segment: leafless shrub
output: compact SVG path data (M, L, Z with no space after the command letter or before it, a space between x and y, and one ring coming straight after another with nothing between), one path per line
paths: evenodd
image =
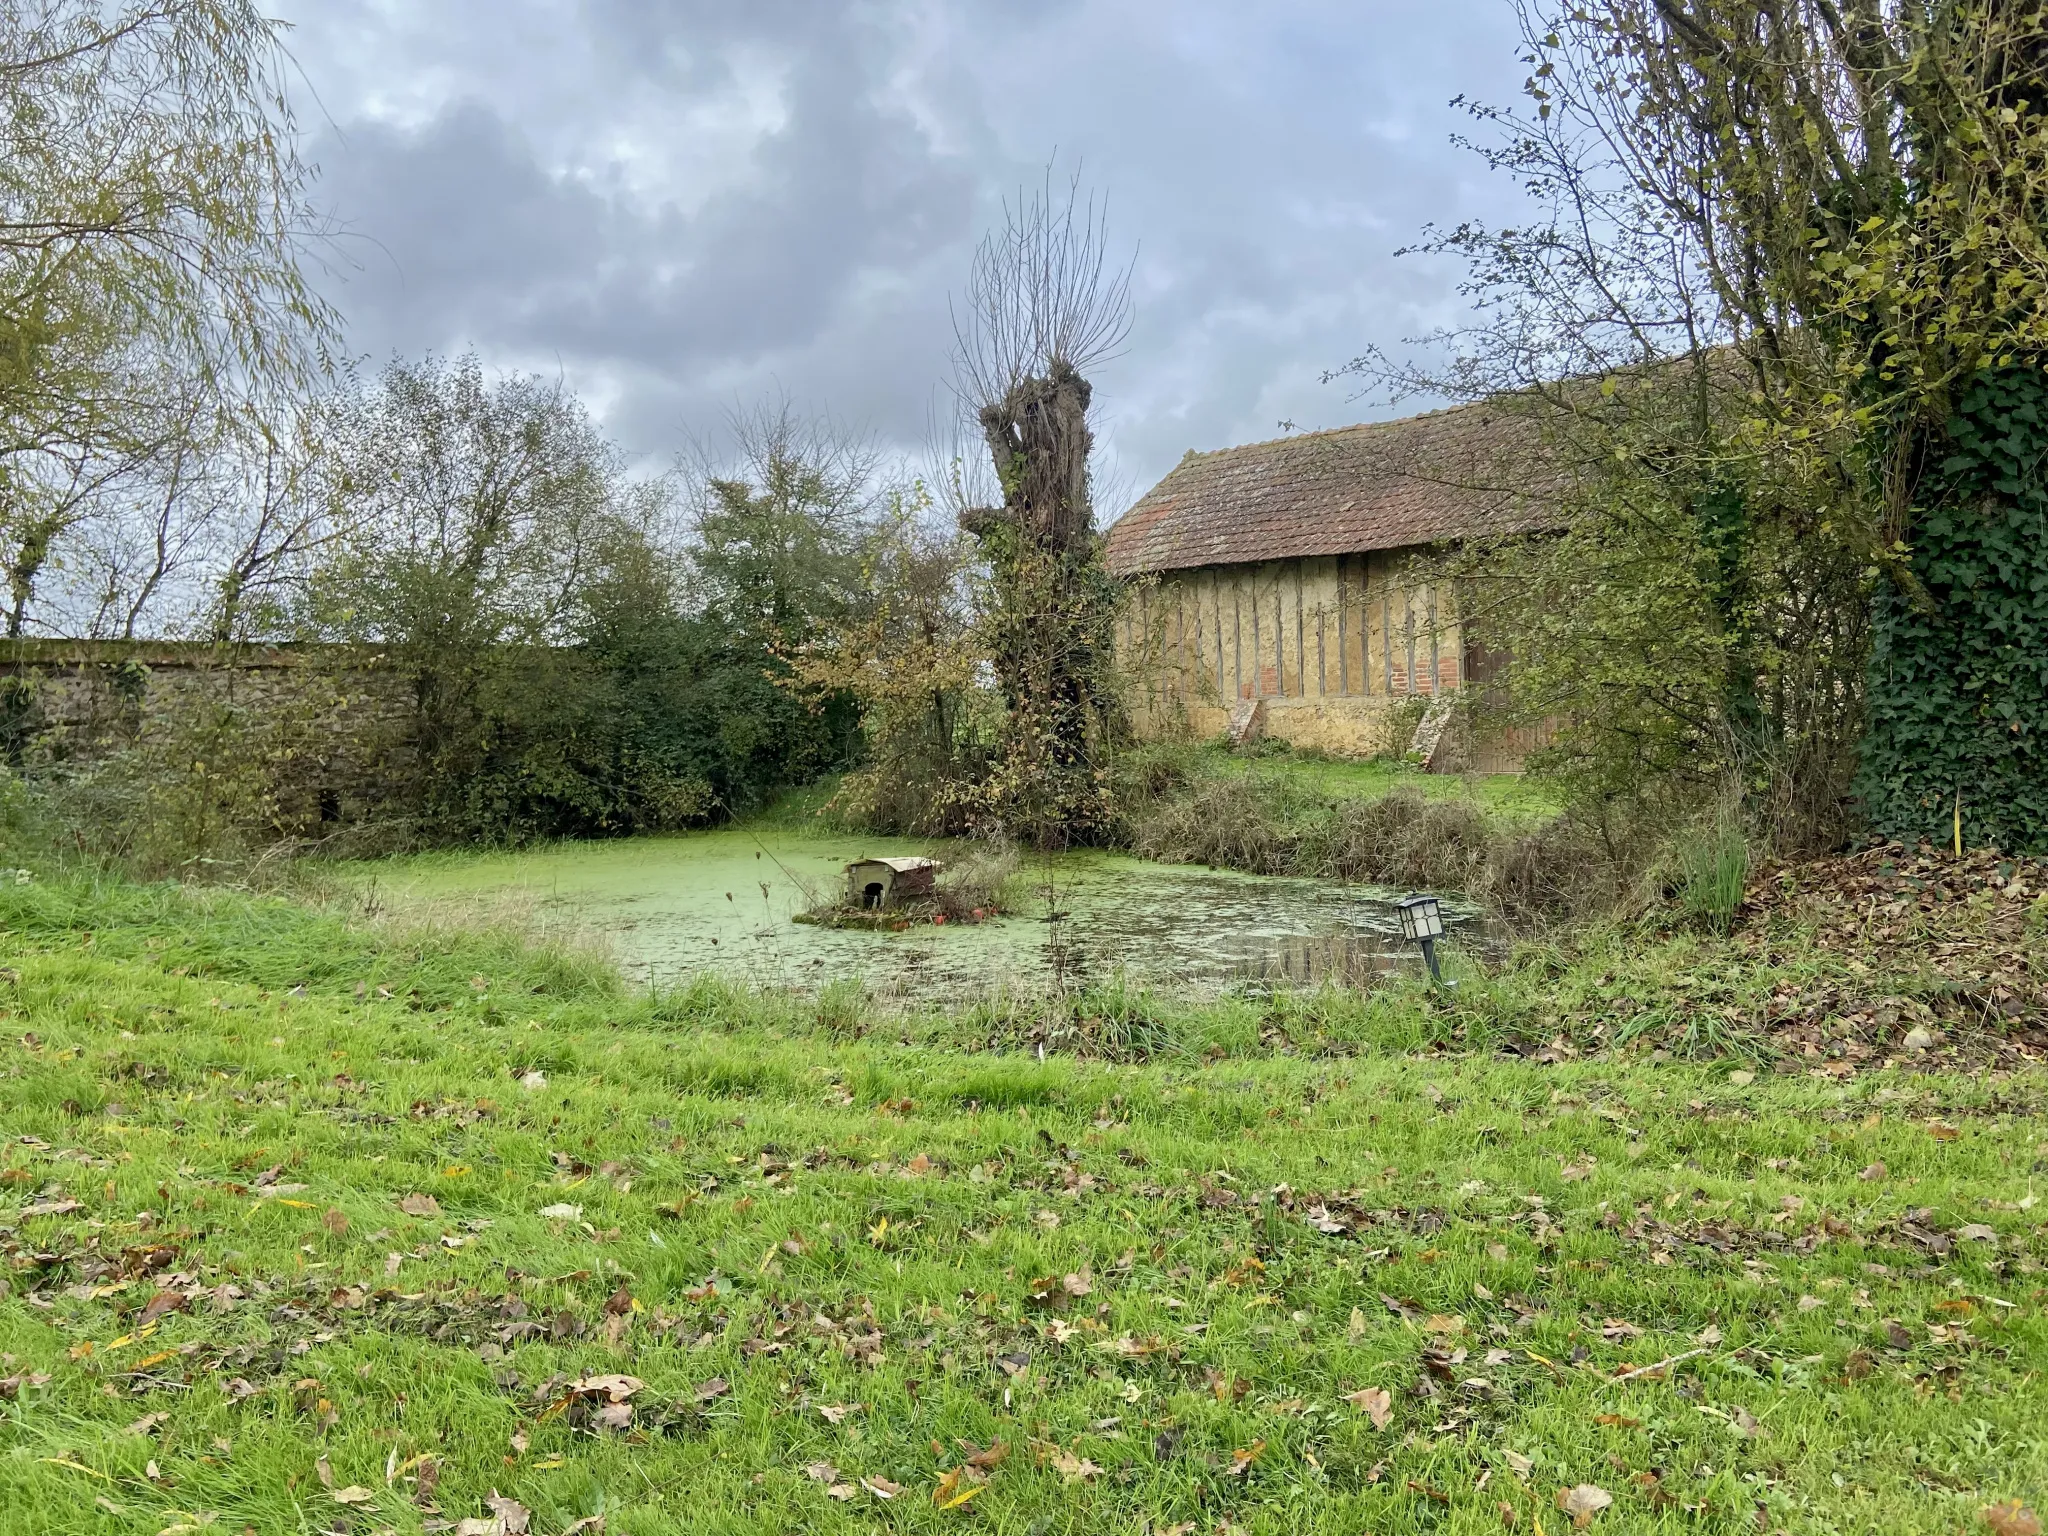
M1012 909L1018 904L1011 892L1019 874L1020 862L1015 851L1001 845L973 850L940 872L934 894L938 911L953 921L978 920L976 913L984 915Z

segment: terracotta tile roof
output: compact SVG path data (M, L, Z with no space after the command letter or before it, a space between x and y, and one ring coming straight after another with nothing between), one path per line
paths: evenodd
M1555 526L1557 518L1529 488L1544 481L1533 424L1482 402L1411 417L1189 455L1107 531L1106 564L1117 575L1225 564L1382 550Z

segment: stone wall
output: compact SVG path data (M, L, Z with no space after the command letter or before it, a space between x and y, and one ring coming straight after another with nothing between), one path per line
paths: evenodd
M16 766L80 770L118 758L160 757L167 766L262 774L281 829L311 835L322 826L376 820L402 792L412 769L413 694L409 680L375 650L335 646L218 646L198 643L35 641L0 643L0 748ZM205 764L212 751L233 762Z

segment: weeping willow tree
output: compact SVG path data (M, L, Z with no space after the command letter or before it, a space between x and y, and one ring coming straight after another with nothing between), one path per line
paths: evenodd
M1462 226L1431 241L1468 257L1482 316L1441 366L1406 370L1408 382L1499 401L1542 422L1557 498L1573 510L1569 532L1538 549L1488 552L1494 618L1517 659L1525 709L1566 719L1560 749L1582 777L1615 791L1635 778L1691 785L1731 778L1794 841L1828 841L1861 817L1887 835L1949 837L1960 813L1971 841L2048 846L2048 422L2048 12L2034 0L1524 0L1529 111L1480 113L1496 132L1485 152L1533 195L1533 216L1513 230Z
M8 633L19 635L37 586L71 530L96 511L111 488L232 425L262 417L322 373L335 318L300 272L305 247L325 226L305 197L312 171L300 158L286 84L283 27L247 0L0 0L0 523L10 583Z
M1062 199L1049 186L1005 209L1005 222L977 250L957 328L957 389L987 450L992 497L960 513L960 526L977 541L987 572L977 623L979 647L990 660L1005 707L1004 723L985 793L988 809L1011 835L1040 848L1090 841L1105 827L1109 814L1106 752L1114 726L1111 631L1119 589L1102 564L1090 483L1092 370L1114 355L1129 331L1129 270L1110 267L1102 209L1071 185Z

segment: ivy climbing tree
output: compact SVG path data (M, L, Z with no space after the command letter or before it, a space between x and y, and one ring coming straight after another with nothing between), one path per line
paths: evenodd
M1112 625L1119 591L1102 563L1091 493L1090 370L1116 352L1129 328L1128 271L1108 268L1102 211L1071 184L1062 200L1048 187L1006 209L1006 223L977 249L958 335L958 386L987 452L994 497L960 512L961 527L978 541L987 574L978 619L980 649L991 659L1005 707L1005 724L985 793L988 812L1010 834L1041 849L1093 840L1106 825L1109 809L1105 752L1113 726Z
M1878 589L1867 704L1870 721L1857 790L1874 823L1895 835L1947 843L1960 825L1968 842L2018 849L2048 846L2048 373L2037 367L2009 367L1979 375L1959 401L1940 460L1924 477L1910 558L1915 590L1889 584Z

